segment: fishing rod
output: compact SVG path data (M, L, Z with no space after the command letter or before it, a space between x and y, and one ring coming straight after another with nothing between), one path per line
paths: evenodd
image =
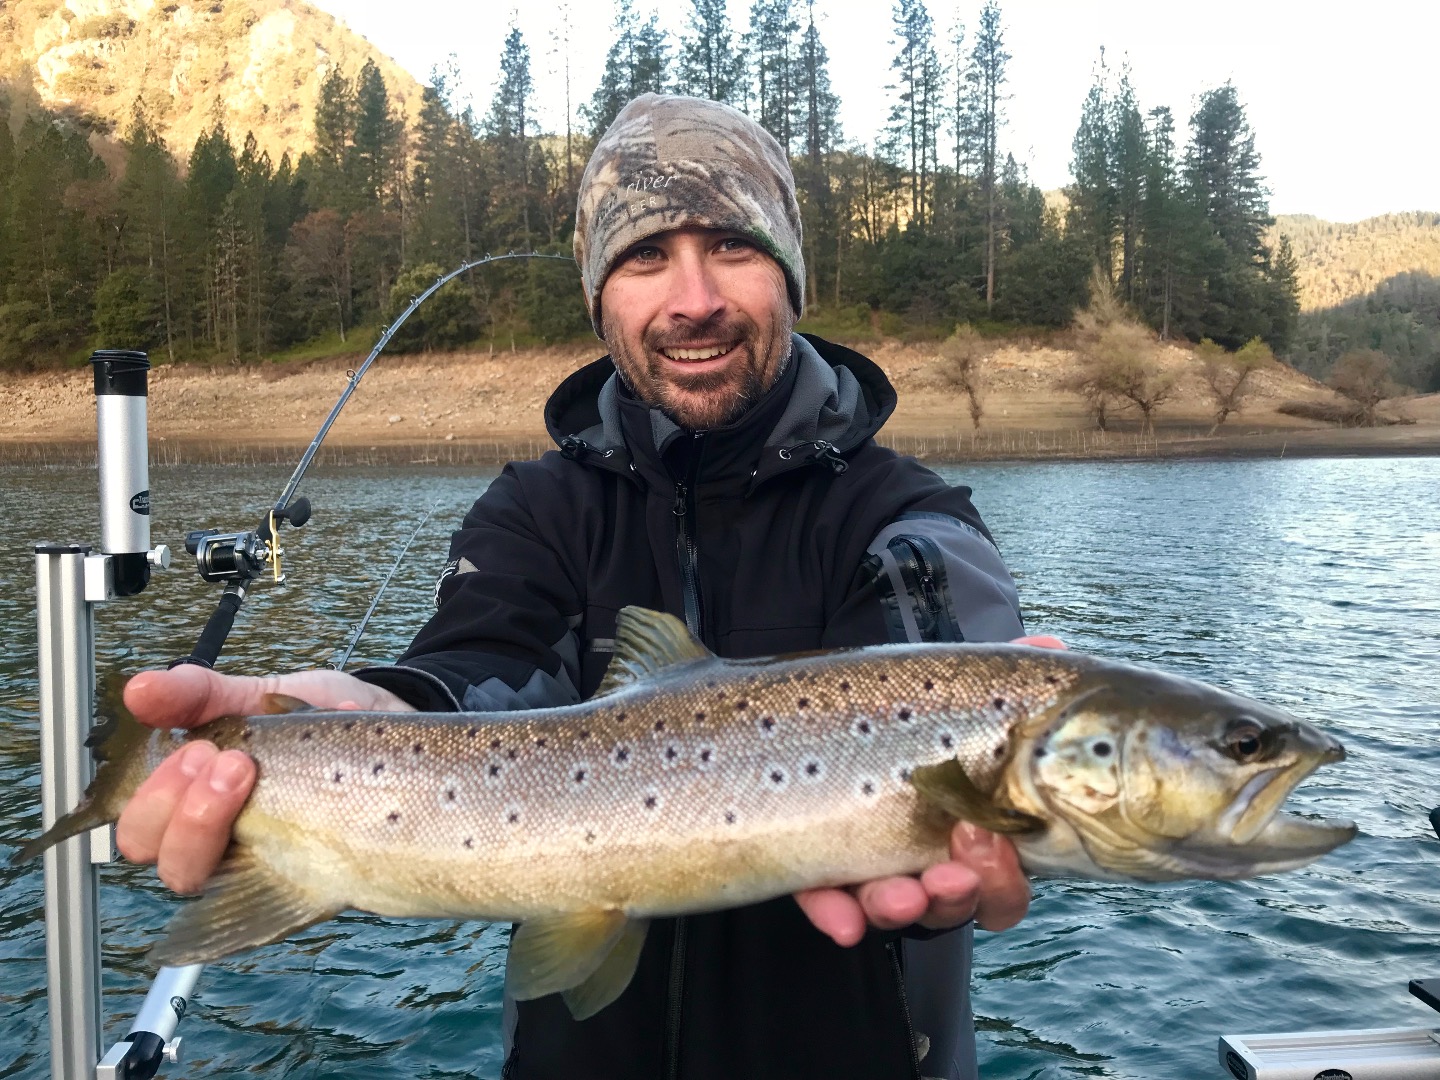
M95 769L89 746L95 694L95 614L99 604L138 594L149 584L152 571L170 568L170 551L164 544L150 547L147 408L149 360L142 351L102 350L93 354L102 542L98 553L89 544L44 542L35 544L43 825L47 828L79 803ZM51 1075L58 1080L149 1080L165 1061L177 1062L181 1039L173 1034L185 1012L202 965L160 969L128 1034L103 1053L98 866L114 860L113 836L108 826L59 843L45 853L45 918ZM489 263L522 258L571 259L562 255L514 251L472 260L437 278L386 328L360 367L349 372L347 385L306 450L281 495L253 531L194 530L184 540L202 578L223 585L222 597L189 654L170 663L214 667L249 587L269 568L276 583L284 581L280 525L303 526L312 515L309 499L294 496L323 441L366 372L417 307L456 276ZM396 569L392 567L340 661L343 668ZM432 513L433 507L400 550L396 567Z
M201 578L224 585L220 601L200 635L192 652L169 663L171 668L187 663L213 667L251 584L269 568L276 584L284 582L280 526L285 522L298 529L309 520L312 509L309 499L294 496L323 442L367 371L411 314L435 292L460 274L490 263L516 259L540 258L574 262L570 256L532 252L509 252L499 255L486 254L436 278L423 292L413 296L405 309L382 333L362 365L348 372L347 384L301 457L279 498L254 530L231 532L199 530L186 534L185 549L194 557Z

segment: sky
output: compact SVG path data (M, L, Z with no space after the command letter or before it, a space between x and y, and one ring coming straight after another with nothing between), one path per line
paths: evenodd
M1436 65L1440 28L1438 0L1372 0L1360 5L1325 0L1214 0L1186 5L1145 0L1007 0L1001 7L1009 63L1007 117L1000 146L1027 167L1032 182L1048 191L1068 184L1072 137L1102 49L1112 69L1128 61L1142 112L1161 104L1172 108L1181 142L1199 94L1230 81L1236 86L1255 136L1274 214L1306 213L1341 223L1405 209L1440 211L1440 137L1436 137ZM422 80L453 56L478 112L489 108L504 39L513 22L530 48L541 123L549 131L563 130L566 112L561 3L536 0L519 7L489 1L407 0L398 10L392 0L313 0ZM868 142L881 130L888 113L892 30L889 4L848 0L815 0L846 140ZM593 0L569 5L571 105L578 108L598 84L609 39L614 6ZM972 29L982 0L931 0L929 10L942 39L957 19ZM691 4L635 1L642 14L658 10L661 24L675 36L684 30ZM750 0L729 0L732 25L747 26Z

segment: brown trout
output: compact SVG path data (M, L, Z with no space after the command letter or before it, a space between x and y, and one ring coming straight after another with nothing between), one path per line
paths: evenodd
M235 826L233 844L203 897L184 907L152 954L162 965L204 962L279 939L352 908L383 915L519 922L511 944L510 989L521 1000L560 991L576 1017L589 1016L620 995L633 973L649 919L748 904L807 888L918 872L947 858L950 827L961 818L1011 836L1028 873L1112 880L1233 879L1298 867L1348 841L1356 828L1277 813L1291 790L1321 764L1344 759L1339 742L1284 712L1188 679L1068 652L1009 645L893 645L747 661L717 659L669 615L629 607L619 615L614 662L594 699L569 707L500 714L319 712L290 699L271 700L277 715L223 718L184 735L247 751L258 764L258 782ZM146 730L120 709L100 769L81 806L16 854L17 861L116 817L139 783L176 743L167 733Z

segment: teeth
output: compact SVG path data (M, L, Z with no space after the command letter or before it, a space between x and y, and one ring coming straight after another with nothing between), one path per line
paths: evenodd
M666 356L674 360L693 361L707 360L728 352L734 346L728 345L722 345L699 349L668 349L662 350Z

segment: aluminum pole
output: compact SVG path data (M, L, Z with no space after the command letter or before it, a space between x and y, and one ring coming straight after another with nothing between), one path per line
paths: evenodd
M90 549L83 545L42 544L36 546L37 603L43 827L48 828L78 804L93 775L93 761L84 741L92 720L94 689L93 613L86 596L86 564ZM45 923L52 1074L55 1080L88 1080L93 1076L102 1037L101 976L97 876L91 853L91 834L83 834L55 845L44 853Z

